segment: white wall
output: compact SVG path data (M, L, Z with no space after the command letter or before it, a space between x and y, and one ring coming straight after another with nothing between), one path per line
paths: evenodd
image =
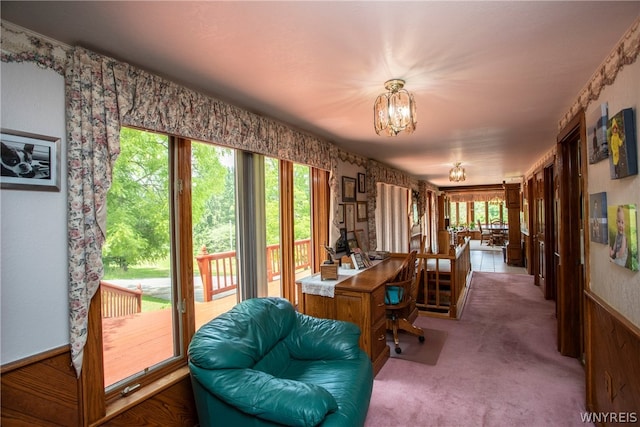
M590 284L592 291L599 296L633 323L640 328L640 272L633 272L625 268L615 265L609 261L608 250L608 245L590 242ZM612 86L608 86L602 91L598 100L592 102L585 111L588 119L602 103L608 103L609 118L624 108L633 108L635 113L636 139L638 145L638 109L640 105L640 60L622 69ZM614 180L610 179L609 164L609 158L588 166L588 194L607 192L607 205L634 204L640 209L640 175ZM587 126L593 125L587 122Z
M0 63L1 83L0 124L2 128L61 138L61 192L47 192L0 189L0 362L4 364L64 345L69 343L67 284L67 247L66 224L67 209L66 184L66 153L64 95L64 78L52 71L43 69L31 63Z

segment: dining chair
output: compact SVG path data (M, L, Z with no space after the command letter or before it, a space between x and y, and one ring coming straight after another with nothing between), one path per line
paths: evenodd
M491 242L491 231L487 229L483 229L482 225L480 221L481 220L477 220L478 227L480 232L481 242L481 246L482 244L486 239L488 246Z

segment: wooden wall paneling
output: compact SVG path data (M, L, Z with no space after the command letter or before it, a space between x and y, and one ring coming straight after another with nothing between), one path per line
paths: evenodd
M640 328L632 324L597 296L587 291L586 306L586 396L587 410L600 413L621 413L626 414L635 413L636 422L640 422Z
M65 346L24 360L17 363L3 366L0 384L1 390L1 413L0 424L7 427L12 426L82 426L79 409L80 401L78 382L75 371L72 367L69 347Z
M160 426L177 426L186 427L198 425L198 420L193 393L189 377L184 377L181 381L177 382L161 392L138 404L101 425L112 427L149 426L155 425Z

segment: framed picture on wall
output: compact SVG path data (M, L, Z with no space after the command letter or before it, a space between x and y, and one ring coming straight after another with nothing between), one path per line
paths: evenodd
M589 155L589 163L592 164L599 162L609 157L609 153L607 141L608 107L608 103L602 103L590 116L587 120L587 143Z
M367 203L365 202L357 202L357 222L362 222L367 221Z
M366 187L365 174L361 173L358 173L358 192L361 193L365 193L366 191Z
M345 225L347 232L351 232L355 230L355 203L348 203L344 205L345 207Z
M39 135L23 132L2 129L0 136L2 161L0 180L0 188L7 189L49 191L60 191L60 138Z
M355 178L343 176L342 179L342 202L356 202L356 180Z
M608 205L608 220L609 248L608 253L610 262L633 271L638 271L638 251L637 210L635 204Z
M344 204L338 204L337 215L337 220L338 224L344 224L345 220L345 212L344 214L345 209Z
M634 112L632 108L628 108L622 110L616 114L608 121L607 136L609 151L610 175L611 179L620 179L629 176L638 174L636 138L634 120Z
M591 194L589 198L590 210L590 215L591 217L589 222L590 236L590 241L604 244L608 244L607 219L607 197L606 192Z

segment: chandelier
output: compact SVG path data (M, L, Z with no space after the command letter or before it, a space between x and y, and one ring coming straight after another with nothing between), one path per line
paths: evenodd
M416 108L413 95L403 88L405 83L404 80L396 79L385 82L385 87L388 92L382 94L377 97L374 106L374 125L377 135L395 136L400 132L405 131L410 134L415 130L417 122Z
M466 177L465 169L461 167L461 162L456 162L458 163L455 163L453 168L450 170L449 175L449 180L453 182L456 182L465 181Z

